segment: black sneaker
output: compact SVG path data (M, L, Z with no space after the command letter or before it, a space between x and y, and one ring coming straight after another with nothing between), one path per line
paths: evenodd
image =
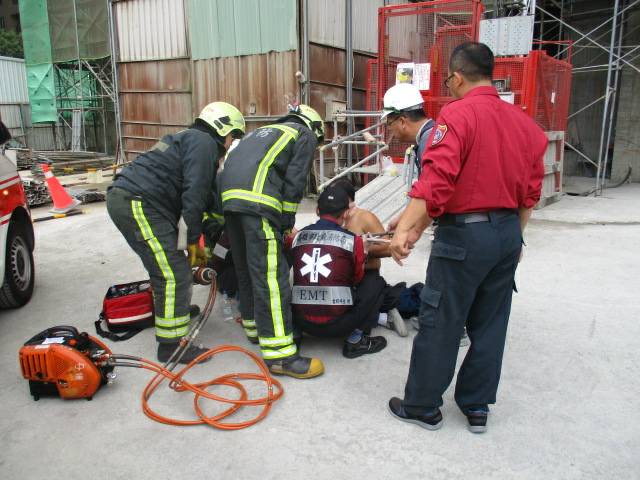
M174 342L170 343L158 343L157 357L158 361L164 363L170 359L179 344ZM210 349L200 346L190 345L180 359L178 363L183 364L188 364L200 355L209 350ZM204 363L210 361L210 356L209 358L199 363Z
M353 359L363 355L376 353L382 350L386 347L387 343L386 339L384 337L380 336L371 337L363 334L360 341L356 344L345 341L343 349L343 355L347 358Z
M487 426L488 410L481 408L471 408L464 411L468 421L468 430L473 433L483 433L487 431Z
M201 311L198 305L190 305L190 317L192 320L198 317L199 316Z
M434 413L427 415L414 415L407 412L402 405L402 400L397 397L392 397L388 403L388 408L391 414L396 418L402 421L415 424L432 431L440 429L443 423L443 417L439 408L436 408Z

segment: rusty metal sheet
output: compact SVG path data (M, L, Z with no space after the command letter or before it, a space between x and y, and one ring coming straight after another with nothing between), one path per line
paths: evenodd
M327 102L334 100L346 101L346 94L344 88L324 84L312 83L311 86L311 106L318 111L321 116L325 115ZM365 110L365 92L353 90L353 108L356 110Z
M194 61L194 104L197 112L208 103L214 101L226 101L238 107L244 115L279 115L286 111L287 104L297 99L298 85L294 74L298 69L298 54L295 50L285 52L271 52L263 54L200 60Z
M146 151L163 135L183 129L192 123L194 116L192 108L191 79L191 68L189 59L123 63L119 64L119 77L122 126L125 151L129 160L134 155Z
M320 82L344 87L345 83L345 51L341 49L325 46L311 44L309 49L310 53L310 78L312 82ZM353 85L354 89L366 90L367 60L372 57L365 55L354 53L354 74Z
M143 62L119 63L119 86L121 92L156 91L165 92L187 92L191 91L191 69L189 60L185 59Z

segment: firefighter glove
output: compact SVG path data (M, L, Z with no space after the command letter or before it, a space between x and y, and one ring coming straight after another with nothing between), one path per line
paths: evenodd
M200 266L204 266L206 263L206 254L204 249L197 244L189 244L187 247L189 264L191 267Z

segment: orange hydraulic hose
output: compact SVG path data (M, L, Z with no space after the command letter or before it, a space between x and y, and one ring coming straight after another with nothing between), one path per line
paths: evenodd
M270 376L270 371L259 356L238 346L224 345L212 349L202 354L175 374L156 363L145 359L140 359L141 367L157 373L144 389L142 396L142 407L145 414L150 418L158 422L178 426L186 426L206 424L224 430L236 430L245 428L253 425L267 416L274 402L281 398L283 394L282 384ZM192 384L184 380L184 375L197 364L215 355L231 351L236 351L246 354L258 365L261 373L233 373L221 376L205 382ZM178 392L190 391L195 394L194 401L194 408L199 420L180 420L158 414L149 405L149 400L160 384L166 379L170 380L169 387ZM244 406L263 406L257 417L247 421L234 423L221 421L240 410ZM266 396L254 399L249 399L246 390L238 380L257 380L265 382L267 389ZM229 404L229 408L212 417L205 416L200 406L201 397ZM234 387L239 391L239 398L231 399L208 392L207 388L214 385L222 385Z
M137 367L156 372L156 374L146 386L142 395L142 407L145 414L154 421L177 426L207 425L224 430L236 430L246 428L255 424L265 418L272 406L283 394L282 384L270 376L268 368L259 356L238 346L224 345L209 350L200 355L176 373L172 371L181 356L178 352L163 366L147 359L125 355L113 355L114 365ZM218 354L233 351L240 352L250 357L259 368L261 373L233 373L224 375L205 382L193 384L183 379L186 373L196 365ZM181 420L160 415L149 406L149 399L164 380L170 380L168 387L177 392L191 391L194 395L194 407L198 420ZM214 277L206 305L197 324L183 341L180 347L182 354L193 340L213 309L216 297L216 282ZM263 406L261 412L251 420L235 423L222 421L245 406ZM264 397L249 399L248 394L240 380L257 380L266 383L267 391ZM226 410L212 417L205 415L200 406L201 397L231 405ZM218 396L206 390L213 385L222 385L237 388L240 397L234 399Z

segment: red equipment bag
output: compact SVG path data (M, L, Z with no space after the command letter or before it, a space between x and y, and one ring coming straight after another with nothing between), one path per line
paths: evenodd
M134 336L144 329L154 325L154 311L152 291L150 282L147 280L117 285L109 288L103 301L103 307L99 319L95 324L97 334L113 341L124 341ZM104 320L108 331L103 330L101 324ZM114 333L125 333L118 336Z

